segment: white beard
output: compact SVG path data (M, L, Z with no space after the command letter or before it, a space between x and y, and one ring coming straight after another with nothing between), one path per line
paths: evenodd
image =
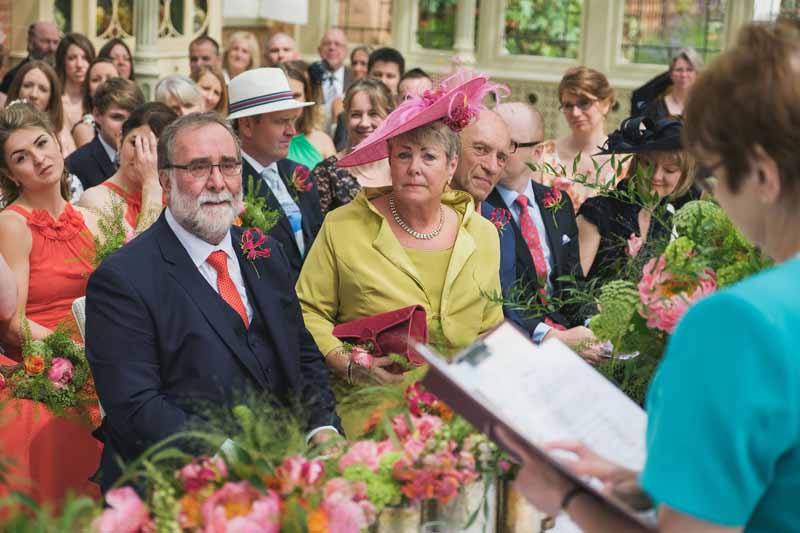
M219 244L228 232L235 218L243 210L243 190L235 197L228 191L217 193L204 191L196 198L179 190L175 179L171 177L171 188L168 205L171 212L179 224L191 233L211 244ZM227 205L212 207L208 205L202 205L208 202L223 202L225 201L231 202Z

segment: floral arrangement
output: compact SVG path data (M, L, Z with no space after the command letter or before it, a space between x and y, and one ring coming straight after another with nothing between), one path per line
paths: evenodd
M689 202L676 212L672 220L674 227L672 239L661 243L648 243L650 256L634 276L609 282L599 289L598 303L599 313L591 319L590 327L598 339L611 342L617 354L640 354L637 358L624 361L615 358L599 368L619 384L623 390L637 402L642 403L647 386L664 350L668 337L691 305L721 287L727 286L761 270L771 263L743 238L719 206L710 201L698 200ZM640 265L641 243L633 235L626 244L629 262Z
M23 328L22 363L0 367L0 389L8 388L14 398L34 400L42 403L52 412L57 415L64 415L67 409L77 409L80 414L89 416L88 407L96 407L96 395L87 359L81 346L72 341L70 334L66 327L62 326L42 340L32 340L27 321L23 320Z
M400 402L373 413L365 439L322 449L306 449L300 428L284 416L277 419L269 407L239 405L232 410L232 422L223 431L235 444L214 456L189 456L160 442L131 466L119 486L106 493L106 509L95 506L88 520L91 532L126 531L136 532L171 531L223 532L227 531L337 533L356 533L370 527L385 508L427 502L450 503L466 484L511 473L511 465L490 441L454 414L451 409L416 383L404 391ZM193 434L196 439L219 445L219 436ZM123 484L129 480L137 480L141 493ZM192 436L191 432L168 440L181 440Z
M282 216L280 212L269 208L264 197L259 195L260 190L264 183L260 180L256 183L252 175L248 177L248 182L244 199L244 208L234 222L234 225L252 228L257 228L264 233L268 233L278 222Z

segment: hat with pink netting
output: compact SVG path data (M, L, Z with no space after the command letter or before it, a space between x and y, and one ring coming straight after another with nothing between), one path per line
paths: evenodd
M485 109L482 103L484 97L489 93L494 93L498 102L500 91L508 92L507 88L490 82L487 75L462 70L439 83L436 88L424 92L422 96L410 96L400 104L386 118L376 130L356 146L354 150L336 163L338 167L347 167L361 165L389 157L387 140L434 121L442 120L454 131L459 132L477 118L481 109Z

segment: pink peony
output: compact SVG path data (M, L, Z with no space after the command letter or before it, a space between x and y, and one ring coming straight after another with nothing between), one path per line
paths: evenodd
M137 494L131 487L121 487L107 492L105 498L109 507L104 510L102 514L92 522L92 530L99 533L143 533L153 531L153 526L150 520L149 511Z
M187 492L194 492L205 488L212 481L226 479L228 474L226 464L222 459L218 458L213 459L205 457L199 457L194 459L191 463L184 466L177 474L177 476L183 484L184 488Z
M376 508L367 500L366 485L362 482L354 482L339 478L333 478L326 483L324 489L324 498L321 506L328 518L328 533L358 533L373 523L376 517Z
M394 449L390 440L379 442L366 440L354 443L341 458L338 463L339 469L343 471L349 466L356 464L362 464L370 470L374 472L378 470L381 457L388 452Z
M270 490L264 495L258 491L246 482L228 482L215 492L203 503L202 510L203 519L205 524L205 533L280 533L280 499L274 491Z
M662 256L657 259L652 259L645 265L639 287L640 300L644 307L640 314L647 320L648 327L657 329L672 334L680 319L690 306L702 298L716 291L716 278L714 270L708 269L699 276L695 285L691 286L676 281L671 273L666 270L666 258Z
M298 489L305 491L315 485L323 478L325 471L324 463L319 460L309 460L299 455L285 458L281 464L275 471L275 477L280 484L280 492L283 494L289 494Z
M634 233L633 232L627 242L626 252L629 257L636 257L641 249L644 243L643 238L639 236Z
M65 358L57 357L52 360L52 365L48 373L48 377L56 389L63 389L73 380L74 367L71 361Z

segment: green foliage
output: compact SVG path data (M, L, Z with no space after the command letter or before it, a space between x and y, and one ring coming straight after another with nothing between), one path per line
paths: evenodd
M76 498L70 495L64 501L58 514L49 505L40 505L24 494L14 492L0 500L0 531L19 533L58 533L76 531L88 531L91 521L97 513L95 502L86 497Z
M610 341L616 346L620 345L623 337L628 333L631 327L631 321L637 313L639 302L639 296L636 286L632 282L625 280L614 280L603 286L600 290L600 295L598 301L599 307L603 311L592 319L590 326L597 338Z
M403 456L403 452L390 452L381 457L379 468L377 472L373 472L363 464L356 464L348 466L344 471L342 477L351 481L362 481L366 484L368 500L375 506L378 513L388 505L400 505L402 498L402 493L399 485L394 479L392 473L393 465Z
M97 211L98 221L99 236L94 236L95 248L95 256L92 262L95 268L107 257L126 244L128 236L128 230L125 223L125 218L126 204L124 200L118 199L112 199L111 203L107 208Z
M583 5L583 0L508 0L505 12L505 45L509 53L553 57L567 57L576 58L580 42Z
M256 182L251 174L248 178L244 203L245 207L244 212L239 215L242 227L247 228L255 227L261 229L262 232L266 234L276 225L282 216L279 211L270 209L267 205L265 198L259 195L260 189L265 184L260 180Z

